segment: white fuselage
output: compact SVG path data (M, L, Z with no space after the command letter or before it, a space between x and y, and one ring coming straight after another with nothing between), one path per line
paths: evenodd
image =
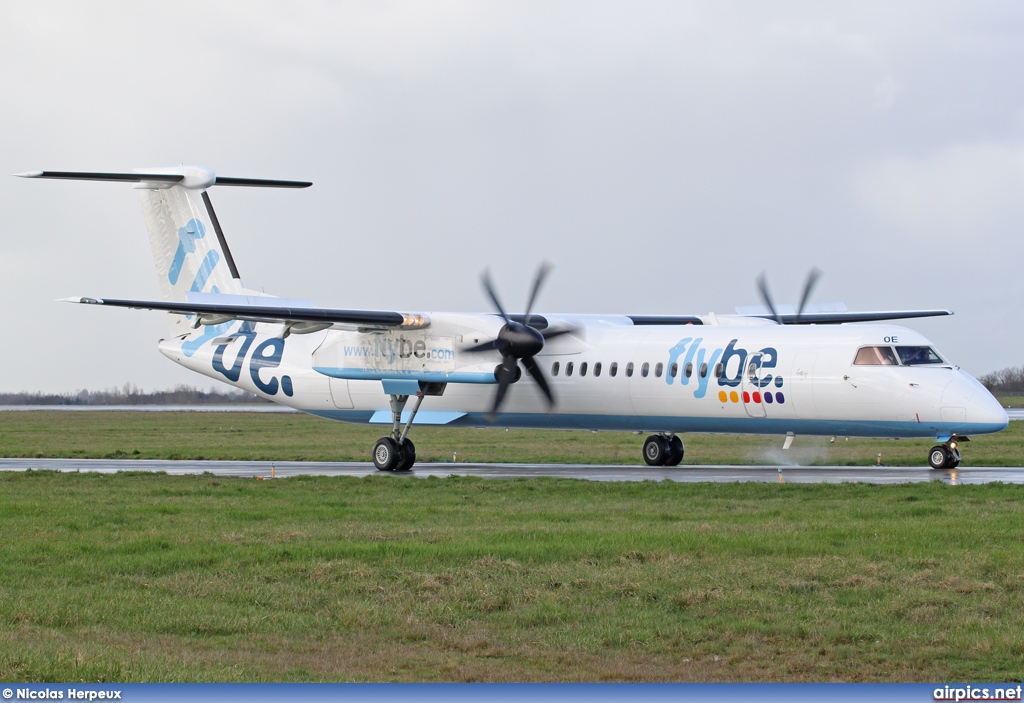
M391 424L389 395L399 382L445 383L443 395L427 395L414 424L648 431L946 438L999 431L1007 426L1007 416L997 401L972 376L946 362L918 366L853 364L859 349L868 346L931 346L927 339L910 329L886 324L857 324L826 326L784 326L748 320L732 324L642 326L620 316L547 315L550 324L570 326L573 332L549 340L535 359L547 376L558 403L551 413L528 373L513 385L499 415L489 416L495 391L494 368L501 360L498 352L472 353L464 350L494 338L504 321L495 315L431 313L425 329L370 331L333 329L282 338L280 325L230 322L160 342L160 350L171 359L195 371L306 412L346 422Z

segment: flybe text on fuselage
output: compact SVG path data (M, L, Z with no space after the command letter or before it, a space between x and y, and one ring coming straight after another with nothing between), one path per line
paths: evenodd
M777 367L779 355L775 347L765 346L749 354L746 348L738 347L739 339L734 337L724 348L709 349L703 345L704 339L700 337L685 337L669 350L668 369L665 380L668 385L673 385L677 380L682 387L690 387L693 381L693 396L700 399L706 396L710 380L716 378L719 387L737 387L741 385L744 373L748 374L748 381L752 388L765 389L771 386L780 390L784 382L782 375L773 375L771 370ZM774 399L769 391L765 393L765 400L770 403ZM777 393L780 402L784 402L784 395ZM720 373L713 372L720 365ZM677 373L680 366L683 373Z

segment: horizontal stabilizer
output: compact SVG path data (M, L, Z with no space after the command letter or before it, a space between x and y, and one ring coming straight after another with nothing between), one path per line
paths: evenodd
M175 168L161 168L146 172L120 172L110 173L67 171L33 171L15 174L17 177L32 178L142 183L176 185L191 189L204 188L216 185L284 188L305 188L311 186L313 182L270 179L241 178L218 176L211 170L201 167L185 167Z
M232 320L285 324L302 322L345 325L366 328L422 328L429 325L429 319L424 315L385 311L329 309L297 306L293 307L261 304L215 303L202 303L182 301L156 301L77 297L71 297L61 301L78 303L137 309L156 310L185 315L198 315L202 324L218 324ZM229 296L237 300L240 296Z
M153 174L131 173L103 173L56 171L33 171L15 174L16 177L27 178L40 178L74 180L89 180L119 182L138 182L147 181L176 183L184 180L185 176L181 174Z

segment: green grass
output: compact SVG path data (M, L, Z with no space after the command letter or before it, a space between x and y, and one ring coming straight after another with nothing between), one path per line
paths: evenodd
M388 430L382 426L345 425L301 414L57 412L0 412L0 457L28 457L368 461L373 443ZM612 432L476 429L413 427L412 435L420 462L460 460L474 462L639 464L643 436L630 433ZM686 452L685 464L784 464L865 466L875 464L880 452L884 464L894 466L924 466L932 440L836 439L797 436L793 449L782 452L783 437L685 434ZM962 447L964 466L1024 466L1024 422L1014 422L1001 434L978 436Z
M8 681L449 681L606 680L849 681L1022 680L1024 676L1024 503L1016 486L695 484L646 482L613 484L562 480L405 479L393 476L254 480L124 473L111 474L0 473L0 679Z

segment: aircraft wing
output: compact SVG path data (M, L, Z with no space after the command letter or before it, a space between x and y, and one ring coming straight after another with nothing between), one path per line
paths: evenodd
M127 308L155 310L184 315L194 315L198 317L198 324L219 324L232 320L285 324L306 323L306 328L314 324L318 330L334 325L352 326L360 328L423 328L430 324L426 315L402 313L391 311L353 310L265 304L214 303L204 302L131 300L104 298L73 297L61 300L66 302ZM267 298L268 303L275 299Z
M784 324L839 324L855 322L869 322L953 315L953 311L940 309L920 310L848 312L805 312L801 314L787 313L778 315L778 321ZM741 315L745 317L753 317L776 321L776 316L770 313Z

